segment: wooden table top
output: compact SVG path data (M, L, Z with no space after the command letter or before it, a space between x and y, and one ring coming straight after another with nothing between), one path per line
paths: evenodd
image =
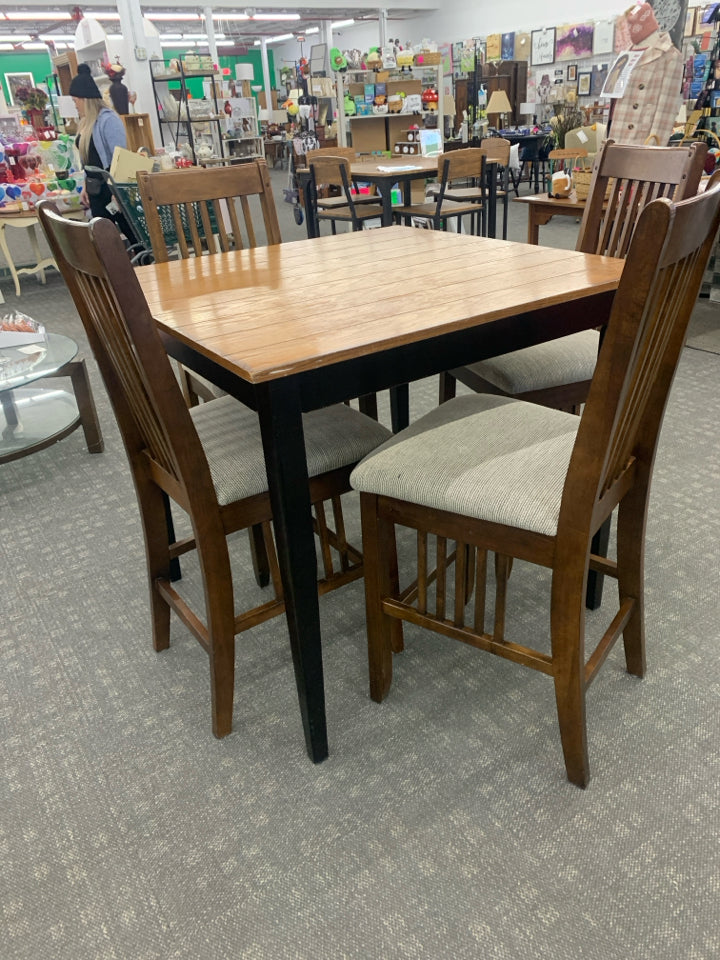
M540 308L616 290L622 270L623 261L570 251L400 226L300 241L242 251L139 267L135 272L159 326L249 382L260 383L448 333Z
M586 199L578 200L574 192L570 197L562 198L550 197L547 193L534 195L529 195L513 198L513 202L519 202L550 209L567 210L577 211L579 216L582 216L586 203Z
M351 162L351 174L355 177L387 179L404 175L412 177L425 177L436 176L438 172L438 157L429 157L405 155L406 156L389 158L376 156L359 157Z

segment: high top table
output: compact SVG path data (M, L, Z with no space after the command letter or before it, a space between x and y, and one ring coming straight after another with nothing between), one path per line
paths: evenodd
M607 319L624 263L617 259L458 234L396 226L140 267L135 271L169 354L259 412L297 688L308 753L315 763L328 756L315 549L301 413L432 375L452 368L603 324Z

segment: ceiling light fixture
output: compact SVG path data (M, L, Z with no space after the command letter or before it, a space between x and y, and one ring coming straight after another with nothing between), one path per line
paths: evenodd
M246 21L250 19L250 16L246 13L231 13L223 14L213 13L213 20L228 21Z
M69 12L62 13L57 11L33 11L16 11L6 12L5 16L7 20L25 21L26 20L46 20L53 21L70 20L71 16Z
M349 19L331 23L331 29L338 29L349 26L354 25L355 21L354 19Z
M47 50L47 44L43 42L31 41L32 42L23 43L21 47L25 50Z
M259 21L296 21L301 19L299 14L254 13L251 18L252 20Z
M200 14L196 13L181 13L149 12L145 14L146 18L152 21L199 21L201 18Z
M31 39L30 35L6 35L8 34L0 36L0 42L9 42L12 44L17 44L30 41Z
M120 21L120 14L116 12L92 11L84 11L83 16L84 18L93 19L97 21Z
M265 38L266 43L271 43L282 42L293 38L295 34L291 33L286 33L278 36L270 37ZM261 46L261 40L254 40L254 46Z

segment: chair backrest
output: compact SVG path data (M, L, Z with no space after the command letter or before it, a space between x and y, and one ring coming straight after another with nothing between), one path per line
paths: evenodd
M235 249L242 249L244 245L238 206L241 211L249 248L257 245L249 199L255 196L259 200L268 246L282 241L266 161L256 160L249 163L211 168L196 167L183 170L153 173L138 172L138 184L154 256L157 263L170 259L167 233L171 234L169 243L176 243L180 257L185 258Z
M501 167L507 167L510 161L511 147L510 141L501 137L486 137L481 140L480 146L486 153L488 159L496 160Z
M473 186L479 188L484 200L486 181L486 163L487 153L483 148L472 147L451 151L441 155L438 162L438 177L440 184L440 188L437 194L437 210L441 208L446 190L452 189L458 180L468 182Z
M178 383L117 228L108 219L96 218L88 224L64 219L48 199L38 206L39 217L56 261L73 298L112 403L141 501L147 500L148 475L159 478L162 486L187 510L208 512L217 502L208 464Z
M561 506L558 533L588 529L597 515L606 516L634 480L647 489L668 394L683 347L688 324L720 222L720 172L714 176L707 191L677 204L662 198L647 205L639 218L610 316L572 454Z
M581 225L576 250L616 257L626 257L638 218L645 206L653 200L663 197L678 201L697 193L707 147L699 144L679 148L619 145L611 139L604 143L595 160L589 193Z
M581 148L585 150L588 156L594 157L603 141L606 135L607 129L605 125L600 123L582 126L566 132L565 137L565 147L570 149Z
M577 146L569 147L567 146L563 148L556 148L548 152L548 159L551 164L551 170L555 172L562 171L566 171L570 172L577 163L587 158L588 154L587 150L583 147Z

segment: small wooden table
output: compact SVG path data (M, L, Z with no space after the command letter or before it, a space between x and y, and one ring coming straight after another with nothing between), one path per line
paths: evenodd
M328 755L315 549L301 413L422 378L471 362L597 326L606 322L623 266L622 260L466 235L393 226L383 230L363 231L139 267L136 272L169 354L258 411L264 450L297 688L308 753L316 763Z
M513 202L525 203L528 207L528 232L527 243L535 245L539 244L539 227L545 225L555 216L570 216L582 219L586 204L586 200L578 200L573 192L569 198L558 199L544 194L531 195L513 198Z
M45 269L52 267L57 268L55 261L51 256L42 257L34 227L39 223L39 219L33 210L21 211L10 211L0 210L0 249L6 261L12 278L14 282L16 297L21 295L19 276L26 274L38 274L41 283L45 284ZM6 233L6 228L27 229L30 242L35 258L35 266L16 268L7 240ZM84 212L80 210L73 210L64 215L75 218L84 218Z

